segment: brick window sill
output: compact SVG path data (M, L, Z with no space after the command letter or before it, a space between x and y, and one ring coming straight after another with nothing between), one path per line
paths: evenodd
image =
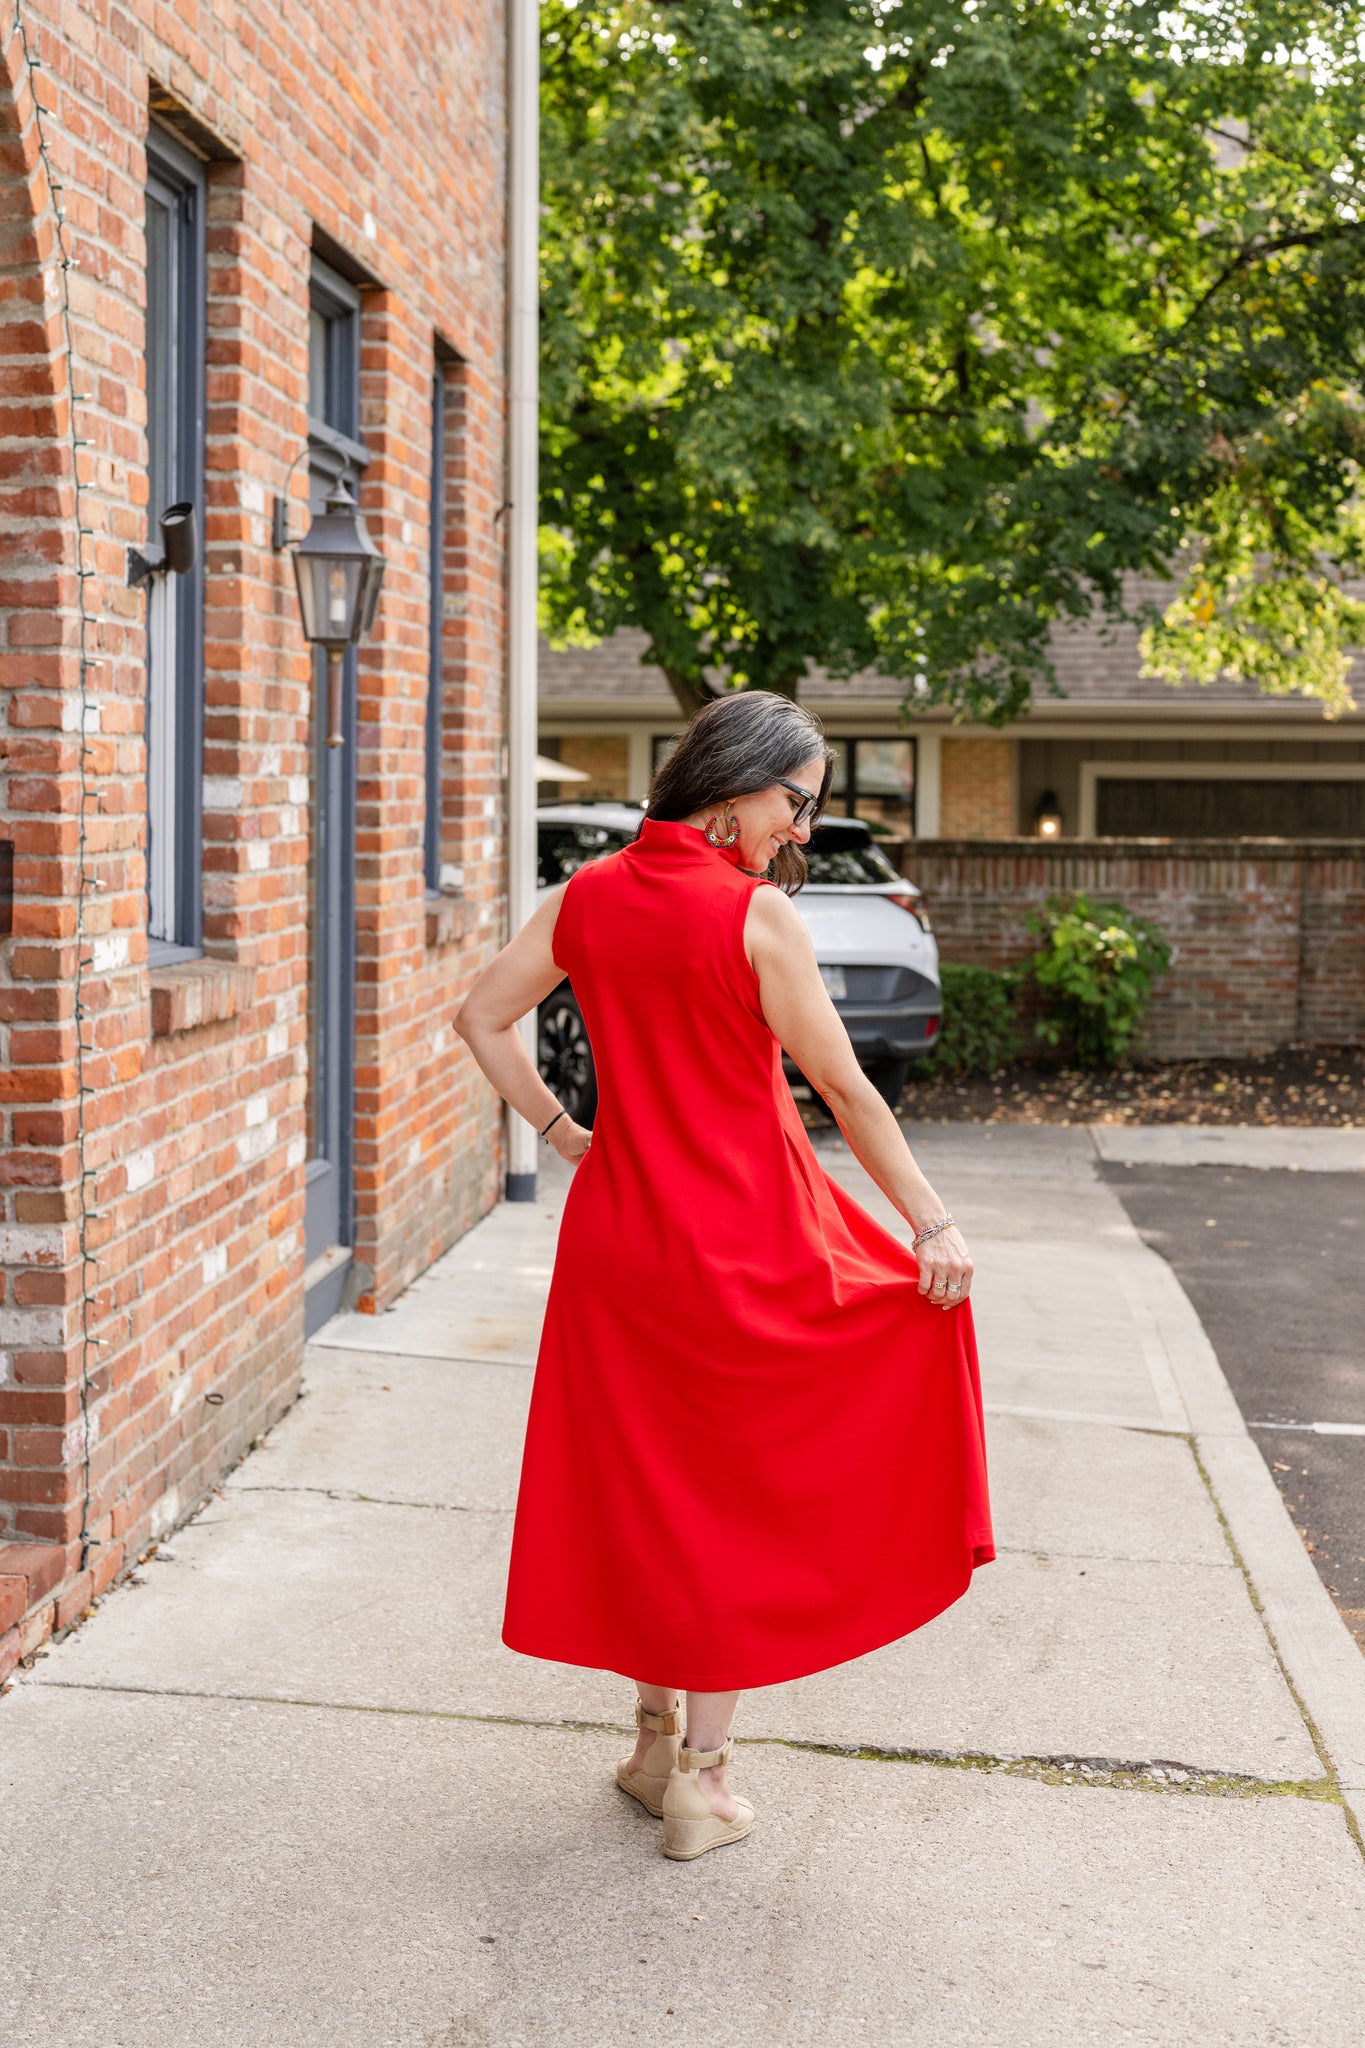
M149 975L152 1037L166 1037L233 1017L250 1004L254 994L255 968L215 958L203 958L150 969Z
M429 895L426 900L425 913L425 938L427 948L436 948L453 943L465 937L474 926L475 914L473 907L465 898L457 895Z

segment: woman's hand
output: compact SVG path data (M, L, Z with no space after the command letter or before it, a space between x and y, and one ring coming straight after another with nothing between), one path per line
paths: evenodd
M560 1119L548 1135L548 1143L566 1163L575 1166L586 1156L591 1144L592 1133L566 1116Z
M956 1308L969 1298L974 1267L960 1230L953 1227L928 1239L914 1254L919 1266L919 1293L935 1305L948 1309Z

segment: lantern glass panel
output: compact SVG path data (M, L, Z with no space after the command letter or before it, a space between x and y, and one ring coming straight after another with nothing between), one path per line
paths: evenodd
M356 639L369 635L373 625L386 565L382 558L374 554L367 560L365 587L361 598L362 614Z
M309 553L302 549L295 551L295 563L305 636L311 641L335 645L346 644L356 637L362 565L361 558Z

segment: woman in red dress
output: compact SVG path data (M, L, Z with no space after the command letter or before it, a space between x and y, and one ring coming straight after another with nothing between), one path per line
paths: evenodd
M503 1640L527 1655L615 1671L636 1679L638 1744L616 1781L664 1824L664 1854L687 1859L747 1834L754 1810L729 1787L730 1727L740 1689L794 1679L871 1651L914 1630L959 1598L992 1550L967 1246L915 1162L892 1112L860 1070L790 896L805 876L800 849L828 799L832 757L816 719L788 699L757 691L723 696L700 711L655 780L638 840L555 888L471 990L456 1023L492 1084L576 1170L564 1212L532 1396L510 1567ZM568 974L595 1049L600 1104L592 1133L571 1122L539 1077L516 1026ZM781 1070L784 1048L831 1109L852 1151L917 1235L913 1254L869 1217L819 1166Z

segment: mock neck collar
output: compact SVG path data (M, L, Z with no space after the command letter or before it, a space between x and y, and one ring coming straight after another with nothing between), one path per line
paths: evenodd
M645 816L640 827L637 843L645 853L690 854L701 860L720 860L745 873L753 872L741 869L739 839L730 847L714 847L703 830L679 821L658 820Z

